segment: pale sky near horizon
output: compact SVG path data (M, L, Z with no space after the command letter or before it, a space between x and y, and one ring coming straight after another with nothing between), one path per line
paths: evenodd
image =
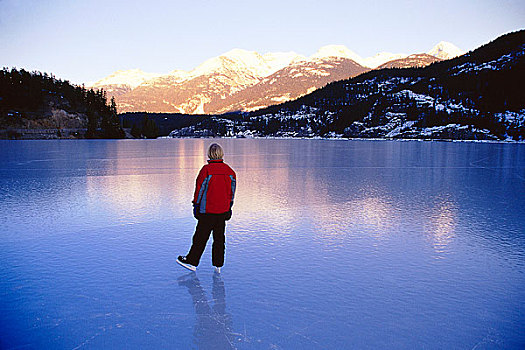
M525 28L525 0L443 0L439 1L381 0L376 1L308 0L276 0L254 1L243 0L128 1L14 0L0 0L0 66L45 71L78 84L95 81L118 70L139 68L146 72L167 73L175 69L190 70L207 59L236 48L256 51L260 53L290 51L309 56L325 45L336 44L344 45L364 58L382 51L411 54L428 51L441 40L448 41L465 51L471 50L496 38L505 33Z

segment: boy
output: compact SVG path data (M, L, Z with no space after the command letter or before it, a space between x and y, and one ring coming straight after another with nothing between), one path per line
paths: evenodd
M213 143L208 150L208 164L201 169L197 178L193 202L193 213L198 222L193 238L191 247L189 253L185 256L178 256L177 261L180 265L195 272L205 248L211 232L213 231L212 262L215 267L216 272L220 273L220 270L224 263L225 237L225 222L231 218L234 197L236 186L236 174L223 160L224 152L220 145Z

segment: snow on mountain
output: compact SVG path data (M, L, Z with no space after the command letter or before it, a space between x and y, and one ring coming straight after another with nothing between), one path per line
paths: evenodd
M265 66L264 61L261 55L254 51L250 51L239 49L234 49L219 56L207 60L198 66L189 73L193 76L199 76L217 73L223 73L229 70L241 70L256 77L259 76L259 72L265 70Z
M323 59L333 57L349 58L362 65L363 60L360 56L343 45L327 45L329 46L324 46L319 49L314 55L310 56L310 59Z
M349 58L333 57L322 59L302 60L296 59L281 69L265 77L257 76L252 68L250 71L244 69L238 55L232 59L225 56L210 62L199 68L201 74L194 74L195 70L189 73L190 78L177 82L174 78L162 77L146 82L135 89L119 97L117 101L120 112L144 110L151 112L173 112L193 114L218 113L241 110L247 111L294 99L304 95L335 80L340 80L355 76L368 70ZM286 55L286 60L292 59L295 55Z
M400 53L401 54L397 54L386 52L381 52L373 56L363 59L363 61L362 65L366 67L372 68L376 68L386 63L387 62L394 60L402 59L408 57L408 55Z
M427 54L414 54L404 58L396 59L389 61L377 67L377 69L390 68L403 68L422 67L426 66L430 64L442 60L434 56Z
M293 62L300 61L306 59L306 57L298 54L292 51L288 52L267 53L263 55L264 60L271 68L272 73L273 73L293 63Z
M316 58L295 61L274 73L264 78L258 83L240 91L225 99L214 101L209 106L217 113L221 113L239 110L250 111L262 108L267 106L292 100L305 95L333 81L345 79L356 76L368 70L351 59L343 57L330 56L326 58Z
M507 54L490 61L476 64L477 63L467 62L458 66L454 67L451 71L453 74L455 76L473 71L490 70L496 71L505 69L513 65L525 55L525 45L522 45L521 50L512 54Z
M319 58L323 59L331 57L339 57L351 59L362 66L369 68L375 68L389 61L390 61L407 57L408 55L400 53L401 54L397 54L386 52L381 52L373 56L364 58L349 49L343 45L329 45L321 48L313 55L309 59L314 59Z
M327 85L313 93L291 102L236 116L210 116L189 126L172 130L170 137L202 136L273 137L322 137L412 139L452 139L521 141L525 139L525 113L524 102L520 87L524 78L523 65L525 61L525 30L518 32L507 34L463 56L437 63L431 67L416 69L385 69L363 74L356 79L343 80ZM255 102L254 109L266 105L272 101L254 100L253 96L262 96L278 103L287 100L294 91L289 87L297 87L305 76L324 77L324 73L335 73L324 70L312 59L309 66L288 67L264 79L261 83L233 95L246 98L237 100L239 109ZM403 59L390 61L389 65L396 68L429 63L440 58L426 54L415 54ZM336 68L335 63L337 59L357 66L353 60L337 57L327 58L324 66ZM276 88L272 91L267 87L257 92L265 83ZM279 85L284 85L287 89L280 89ZM310 77L304 83L311 83Z
M130 70L119 70L104 78L92 84L92 87L98 88L103 87L107 85L119 85L123 86L126 85L133 89L141 84L146 81L162 76L164 74L152 73L147 73L139 69L132 69Z
M225 71L241 71L250 74L254 77L260 78L265 77L288 65L293 61L301 57L293 52L283 53L269 53L262 55L255 51L249 51L241 49L233 49L217 57L212 58L206 61L191 71L189 75L196 76L217 73L221 73Z
M167 74L167 76L169 76L173 79L182 80L187 79L189 75L187 71L182 70L178 70L176 69Z
M92 87L106 89L108 96L115 96L120 112L137 111L195 113L214 113L232 110L251 110L269 105L294 99L330 82L350 77L370 69L374 69L391 62L392 66L406 67L426 65L432 61L430 56L425 58L385 52L381 52L373 56L364 58L343 45L329 45L321 47L316 53L308 57L292 52L272 52L262 55L257 52L240 49L234 49L207 60L190 71L175 70L167 74L146 73L139 69L116 72L107 77L96 82ZM432 53L443 56L457 54L459 49L448 43L441 42L433 48ZM246 93L234 97L232 96L247 89Z
M452 43L441 41L441 42L434 46L428 53L430 55L437 57L441 59L449 59L462 55L464 52Z

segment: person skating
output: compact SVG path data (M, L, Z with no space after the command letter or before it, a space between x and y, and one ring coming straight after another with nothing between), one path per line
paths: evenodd
M199 263L207 242L211 233L213 233L212 256L212 263L218 273L224 264L225 238L225 222L231 218L236 186L236 173L223 161L224 151L220 145L213 143L208 150L208 164L204 165L200 171L197 178L193 201L193 213L198 222L194 233L190 250L186 256L178 256L177 261L180 265L190 270L195 271Z

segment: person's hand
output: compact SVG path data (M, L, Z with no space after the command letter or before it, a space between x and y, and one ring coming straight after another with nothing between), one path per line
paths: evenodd
M232 210L229 210L225 215L225 220L227 221L231 219L232 215Z

